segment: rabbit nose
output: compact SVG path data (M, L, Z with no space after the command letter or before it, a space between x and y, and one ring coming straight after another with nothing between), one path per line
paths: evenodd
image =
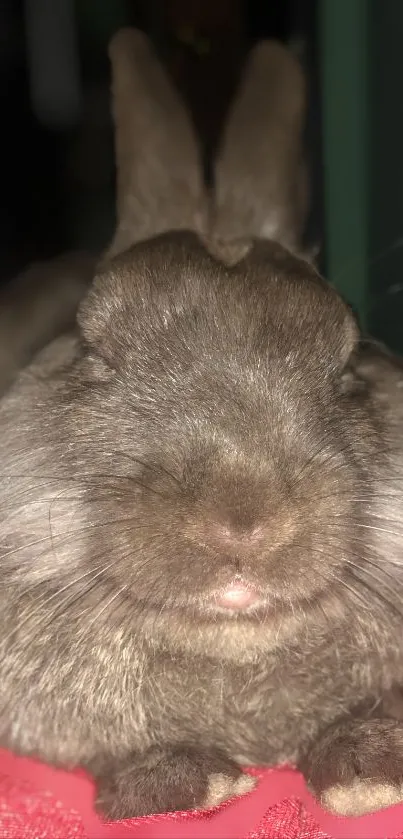
M211 525L211 537L219 546L236 550L241 548L245 549L259 546L263 541L264 536L262 528L257 526L249 527L239 527L226 524L215 523Z

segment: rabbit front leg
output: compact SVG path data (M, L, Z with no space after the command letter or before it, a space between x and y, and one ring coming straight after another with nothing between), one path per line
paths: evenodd
M323 806L328 810L342 816L357 816L376 811L403 801L403 723L399 720L386 719L351 719L343 723L333 726L316 742L300 765L308 784Z
M141 755L134 754L122 765L109 767L96 777L97 785L96 806L104 818L119 819L144 816L149 814L191 809L213 807L235 796L241 795L251 790L255 785L256 779L243 773L239 767L224 754L218 751L203 750L180 745L178 746L154 746Z

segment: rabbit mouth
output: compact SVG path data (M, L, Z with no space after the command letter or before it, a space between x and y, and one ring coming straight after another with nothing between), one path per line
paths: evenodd
M196 608L200 613L210 617L214 617L220 615L224 617L239 616L261 616L262 612L266 612L271 611L272 605L262 593L257 586L237 575L234 579L200 599L199 603L196 604Z
M246 582L240 578L236 578L213 594L211 598L211 607L224 611L242 612L257 608L261 605L262 599L260 594L256 587Z

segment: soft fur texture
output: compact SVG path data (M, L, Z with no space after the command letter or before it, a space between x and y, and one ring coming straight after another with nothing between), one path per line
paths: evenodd
M96 263L94 256L83 252L71 252L45 262L34 263L5 286L0 293L0 394L4 392L18 374L19 370L31 361L36 352L66 329L73 329L78 306L86 292L93 277Z
M0 405L1 622L0 743L59 765L88 767L98 780L100 809L116 817L204 805L218 787L229 795L244 790L239 765L298 761L323 802L344 801L356 789L357 809L370 780L377 787L376 806L386 805L403 786L403 723L387 721L388 707L399 717L398 683L402 666L402 474L403 371L399 362L372 343L363 344L349 308L306 261L273 241L234 242L217 233L170 232L136 244L136 227L130 228L133 247L104 261L79 313L78 333L52 344L21 377ZM259 599L249 609L235 613L218 607L218 592L234 580L254 587ZM296 221L287 213L281 238L298 240ZM152 206L158 206L159 183L149 170ZM277 200L290 201L287 177ZM254 170L255 196L265 180Z
M234 102L218 154L215 169L216 177L214 223L215 235L225 238L244 237L248 235L272 239L294 250L300 246L308 203L308 186L306 166L302 151L302 139L305 117L305 81L299 62L280 43L262 42L253 50L246 63L239 93Z
M132 29L122 29L113 37L109 50L113 74L113 111L115 122L115 142L117 166L117 230L108 253L114 255L127 249L132 243L169 230L188 228L202 232L206 225L207 202L201 169L198 142L191 122L176 90L155 55L151 45L144 34Z

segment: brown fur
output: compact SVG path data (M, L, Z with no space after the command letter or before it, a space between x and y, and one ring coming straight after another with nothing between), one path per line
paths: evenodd
M349 309L308 263L274 242L238 242L215 231L208 251L194 232L170 232L139 244L103 264L79 314L79 334L64 337L45 350L22 375L0 404L1 664L0 695L0 744L63 766L85 765L98 779L98 806L114 818L206 804L246 789L239 765L298 761L324 804L359 808L372 777L378 806L400 796L403 723L374 720L383 714L402 671L402 479L403 365L374 344L362 344ZM239 574L259 592L259 608L231 615L216 608L215 591ZM298 240L298 221L287 214L283 235ZM287 178L276 198L285 207L290 195ZM159 182L150 180L150 193L157 208ZM248 186L260 197L257 168Z
M145 35L133 29L122 29L113 37L109 50L112 67L113 88L113 111L115 123L115 141L117 172L117 230L108 255L120 253L136 241L147 239L152 235L172 229L188 228L203 231L206 223L207 200L202 179L198 143L191 122L176 90L162 67Z
M279 44L265 41L252 51L240 90L228 119L222 149L216 164L217 187L214 194L204 189L198 142L188 113L144 34L128 28L115 34L110 45L117 179L117 230L105 256L118 254L136 242L170 229L193 229L203 235L210 250L228 262L237 261L247 244L239 244L239 236L262 235L265 229L278 234L280 241L296 243L306 210L306 184L300 199L295 203L295 177L305 184L305 171L300 158L300 126L304 109L304 85L301 71L289 52ZM97 259L86 253L70 253L49 261L32 265L10 283L0 297L0 393L4 391L37 350L73 324L77 307L92 278ZM251 173L250 149L254 149L255 174ZM257 192L254 184L257 174L261 181Z
M1 407L3 631L1 695L1 743L59 764L84 764L114 785L115 767L129 766L126 789L119 773L121 796L111 807L113 815L152 810L157 788L142 785L142 806L132 792L133 774L155 748L182 752L220 749L233 761L257 763L299 759L323 730L363 701L375 701L401 672L400 607L402 580L398 508L401 502L397 448L402 418L400 370L385 355L379 387L377 383L377 349L371 357L354 355L355 333L349 311L308 265L275 245L261 244L232 269L212 259L190 233L165 235L116 259L97 282L80 315L82 341L67 340L53 371L48 361L23 375ZM262 610L229 618L209 609L209 593L238 572L254 582L262 593ZM209 775L218 772L213 756L200 774L201 804ZM156 779L161 805L169 806L170 786L163 788L159 769ZM219 528L228 524L233 535L229 543L220 543ZM261 542L249 542L250 528L261 527ZM389 369L390 406L381 400Z
M403 801L403 724L397 720L385 719L364 720L356 719L343 722L329 728L319 741L311 749L308 756L301 764L308 781L316 793L327 807L343 815L357 815Z
M72 252L49 261L33 264L4 287L0 294L0 394L4 392L18 374L19 370L29 362L36 352L65 330L73 328L78 307L92 280L95 267L95 257L83 252Z
M227 239L251 235L278 241L294 250L299 248L308 206L308 185L306 167L302 152L302 137L305 120L306 96L304 75L298 61L282 44L272 41L263 41L252 50L245 67L239 91L231 109L215 165L216 180L213 229L218 237Z

